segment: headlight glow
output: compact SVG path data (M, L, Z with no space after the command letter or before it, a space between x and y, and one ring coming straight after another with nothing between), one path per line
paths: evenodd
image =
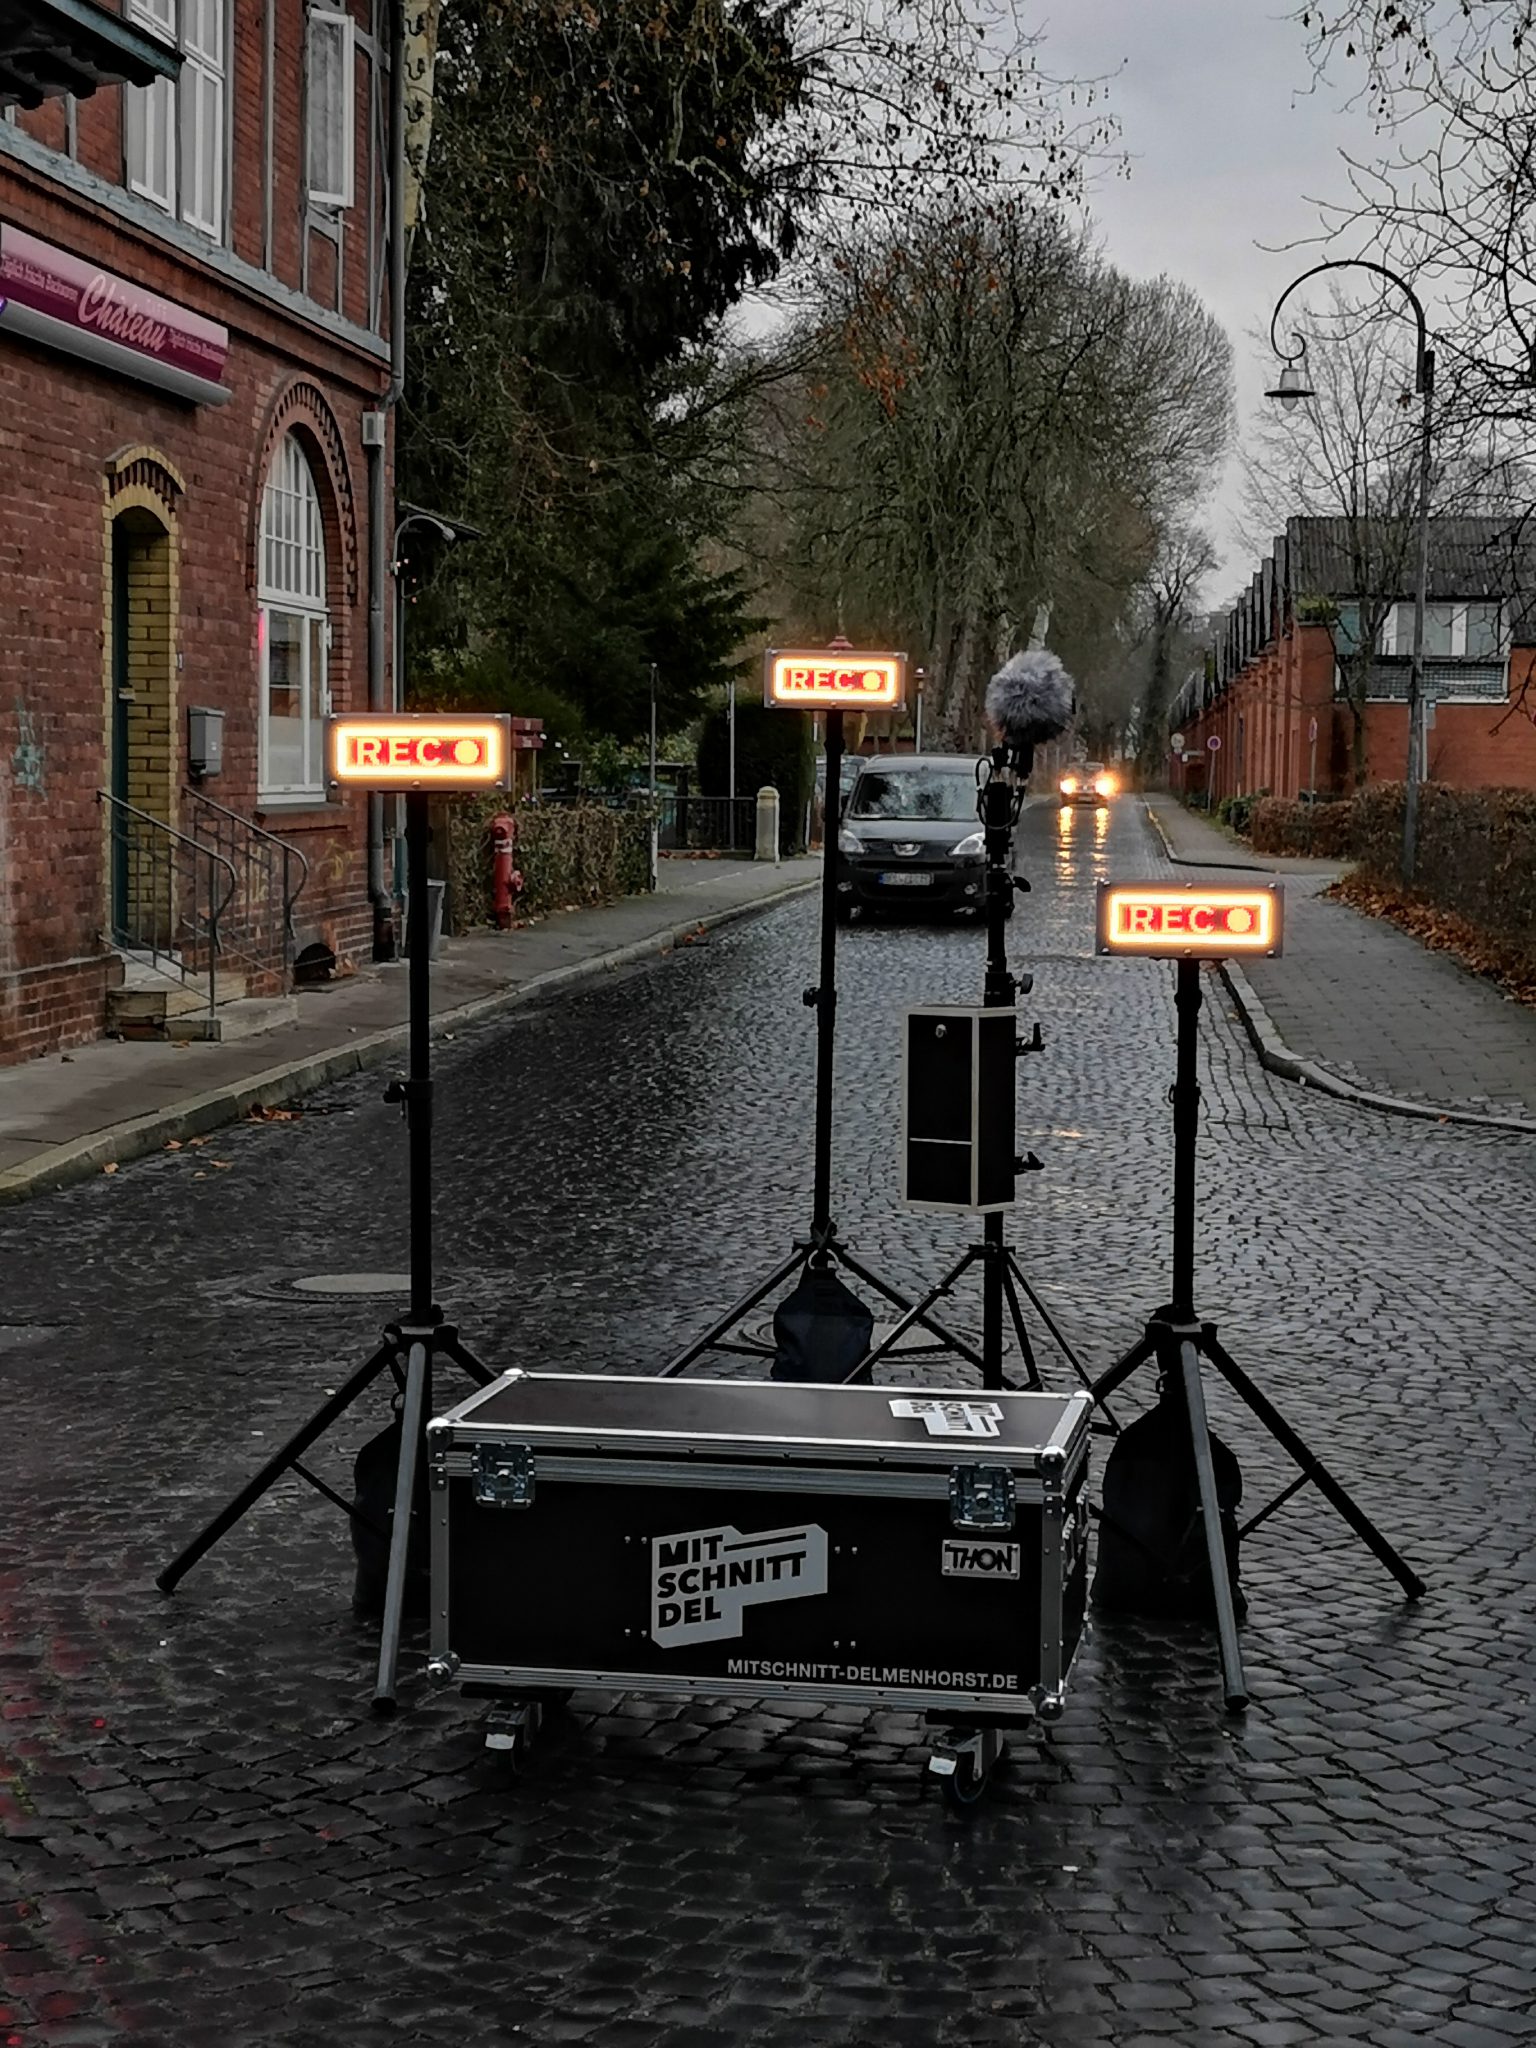
M984 832L978 831L967 836L953 846L951 851L954 857L982 856L985 850Z
M1094 785L1094 790L1097 795L1108 797L1113 794L1115 789L1114 778L1106 775L1096 778Z
M1067 776L1061 779L1060 788L1062 794L1071 795L1077 792L1079 786L1076 777Z

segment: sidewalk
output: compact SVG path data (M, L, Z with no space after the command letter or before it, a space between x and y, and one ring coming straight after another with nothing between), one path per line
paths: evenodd
M1216 876L1217 869L1269 872L1286 883L1284 954L1277 960L1246 961L1226 970L1228 981L1266 1066L1297 1079L1380 1106L1471 1121L1490 1118L1536 1127L1536 1014L1392 925L1321 897L1345 866L1338 862L1256 854L1168 796L1150 795L1144 799L1172 860Z
M287 1102L397 1053L405 1044L406 966L401 962L365 969L352 979L299 993L299 1020L228 1044L101 1041L0 1071L0 1203L76 1179L234 1120L251 1109ZM432 970L433 1031L462 1026L580 979L659 957L700 929L718 926L812 888L822 876L820 858L798 858L775 865L738 861L663 861L658 892L557 916L524 931L479 933L445 942Z

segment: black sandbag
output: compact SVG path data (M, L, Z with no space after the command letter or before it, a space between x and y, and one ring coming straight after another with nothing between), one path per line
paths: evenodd
M769 1377L777 1381L842 1383L872 1347L873 1316L830 1267L807 1266L799 1282L777 1307L773 1321L776 1353Z
M1106 1462L1092 1601L1097 1609L1163 1618L1214 1619L1214 1599L1188 1421L1181 1395L1170 1390L1149 1410L1120 1431ZM1241 1621L1247 1605L1239 1586L1239 1544L1236 1513L1244 1488L1237 1458L1212 1432L1209 1439L1235 1615Z
M381 1616L384 1611L388 1564L403 1427L398 1411L389 1425L361 1446L354 1463L354 1516L350 1524L357 1564L353 1601L354 1614L364 1618ZM426 1614L429 1606L428 1505L425 1451L418 1456L408 1549L404 1612L413 1618Z

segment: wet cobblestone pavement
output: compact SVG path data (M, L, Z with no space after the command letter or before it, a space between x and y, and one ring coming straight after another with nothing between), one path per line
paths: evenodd
M922 1728L905 1715L578 1696L518 1782L480 1748L480 1708L408 1682L397 1719L370 1716L373 1636L350 1616L351 1546L339 1515L290 1478L166 1600L151 1582L180 1542L368 1349L399 1303L296 1294L297 1277L402 1267L404 1133L366 1076L287 1123L245 1127L0 1217L0 1686L0 2047L247 2048L585 2041L606 2048L813 2048L813 2044L1429 2043L1474 2048L1536 2037L1536 1768L1531 1221L1536 1151L1525 1139L1368 1116L1266 1077L1208 981L1200 1231L1201 1310L1431 1586L1415 1608L1314 1493L1297 1497L1244 1548L1250 1713L1223 1713L1213 1641L1199 1628L1096 1627L1053 1743L1026 1746L969 1826L924 1790ZM443 1301L491 1363L646 1371L704 1323L807 1222L815 907L798 902L622 982L574 995L442 1048L437 1212ZM1021 1137L1049 1167L1024 1183L1015 1236L1032 1282L1092 1365L1108 1363L1166 1291L1172 969L1091 958L1092 880L1162 868L1146 823L1126 804L1108 821L1041 808L1026 815L1014 957L1032 967L1047 1053L1023 1063ZM976 930L886 926L848 931L842 951L836 1211L849 1241L898 1282L936 1276L967 1232L894 1209L896 1017L906 1002L976 999L983 951ZM1288 1475L1268 1438L1213 1388L1214 1422L1241 1456L1251 1502ZM346 1416L319 1462L337 1484L384 1417L383 1398Z

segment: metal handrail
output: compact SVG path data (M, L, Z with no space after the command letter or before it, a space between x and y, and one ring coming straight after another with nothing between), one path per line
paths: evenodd
M296 938L293 909L309 878L311 864L301 850L243 815L217 802L199 788L184 784L183 793L192 803L216 814L246 836L278 854L282 862L282 921L284 982L290 981ZM290 862L297 865L298 879L290 889Z
M219 926L239 886L234 864L221 853L107 790L97 789L98 801L108 806L114 828L127 819L150 829L150 848L166 848L165 877L166 930L174 930L180 918L173 891L175 854L179 851L189 856L193 867L193 903L188 921L194 933L198 932L197 863L205 863L207 879L205 921L202 927L207 939L207 1010L211 1026L216 1006L217 961L222 948ZM171 946L162 946L156 924L151 925L147 939L142 931L125 941L139 950L147 950L155 970L160 972L162 956L171 963L184 985L190 978L186 965ZM159 857L151 852L150 906L159 909ZM221 868L225 878L224 894L216 897L215 880ZM124 937L114 930L114 940Z

